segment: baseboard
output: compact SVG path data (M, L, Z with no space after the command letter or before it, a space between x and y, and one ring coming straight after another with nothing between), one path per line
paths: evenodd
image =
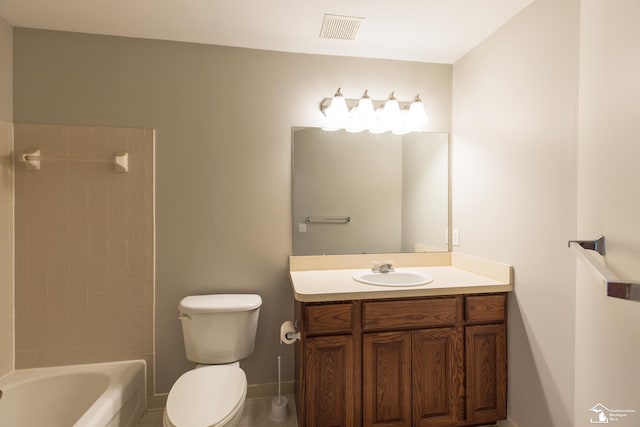
M273 397L278 395L278 383L266 383L264 384L252 384L247 386L247 399L256 399L268 397ZM158 410L165 407L168 394L157 394L153 396L147 396L147 410ZM294 381L281 383L281 394L287 396L294 394ZM517 423L509 417L505 420L500 421L494 426L499 427L519 427Z
M268 397L274 397L278 395L278 383L266 383L264 384L252 384L247 386L247 399L256 399ZM147 396L147 410L155 410L164 408L166 404L168 393L163 394L156 394L152 396ZM294 381L284 382L281 385L281 394L285 396L294 395Z
M156 394L152 396L147 396L147 410L154 410L163 409L166 405L167 398L169 393L164 394Z
M273 397L278 395L278 382L274 383L252 384L247 386L247 399L254 399L268 397ZM294 381L288 382L281 382L281 394L286 396L287 395L294 395Z
M499 427L520 427L512 419L508 417L506 420L502 420L497 423L496 426Z

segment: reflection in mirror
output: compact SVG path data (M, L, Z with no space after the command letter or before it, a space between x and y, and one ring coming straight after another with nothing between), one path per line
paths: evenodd
M351 133L344 131L327 132L316 128L293 128L293 255L324 255L370 253L426 252L450 250L446 239L449 222L448 134L416 132L404 135L359 133Z

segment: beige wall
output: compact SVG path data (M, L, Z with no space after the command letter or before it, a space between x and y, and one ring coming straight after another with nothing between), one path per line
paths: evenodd
M573 425L574 389L574 348L575 256L567 247L567 240L576 235L576 156L579 2L575 0L538 0L518 15L454 65L452 163L453 227L460 230L460 252L512 264L515 272L515 290L509 301L509 415L521 427L564 427Z
M14 210L14 180L12 156L13 146L13 124L0 120L0 377L14 369Z
M602 233L606 239L606 261L609 268L622 279L640 280L640 264L637 257L640 252L640 200L638 186L640 179L640 123L637 118L640 107L640 86L637 79L640 74L640 30L637 19L640 14L640 3L635 0L616 0L612 1L582 0L581 4L579 136L578 167L578 235L584 238L594 238ZM605 297L603 287L583 263L579 262L577 268L576 299L576 324L575 427L591 426L591 419L597 419L590 409L600 402L609 409L633 410L637 412L610 424L622 427L640 425L640 371L638 365L640 350L640 303Z
M12 26L0 17L0 120L13 121L13 30Z
M15 124L16 250L16 368L24 368L133 359L146 359L150 373L153 369L153 254L154 250L153 205L153 130ZM40 170L29 170L18 159L19 155L39 148L43 157ZM129 172L117 172L110 162L114 155L124 152L129 154Z
M288 257L291 247L291 126L321 126L322 115L318 107L322 99L332 95L338 86L349 99L359 97L366 88L374 99L384 99L392 89L403 100L420 93L430 118L426 131L450 132L451 120L451 65L446 65L282 53L171 42L42 31L17 28L14 33L15 73L15 120L21 122L143 127L156 128L157 261L156 338L158 392L167 392L177 376L193 366L185 360L176 306L181 298L190 294L224 292L257 292L264 298L254 355L242 363L250 384L275 382L277 378L277 354L283 355L284 380L293 379L293 348L278 344L279 324L293 315L293 304L288 275Z

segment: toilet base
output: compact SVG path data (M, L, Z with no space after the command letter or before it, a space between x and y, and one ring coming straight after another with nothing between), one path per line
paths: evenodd
M237 409L237 411L232 415L230 419L222 421L214 426L206 426L209 427L236 427L239 423L243 415L246 399L244 399ZM176 427L168 420L166 408L163 412L163 427ZM181 427L192 427L190 426L178 426Z

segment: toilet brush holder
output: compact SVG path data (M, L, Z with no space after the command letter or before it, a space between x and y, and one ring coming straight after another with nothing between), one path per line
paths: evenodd
M272 403L270 417L273 421L278 422L283 422L287 420L289 416L288 407L288 399L283 396L277 396L272 399Z
M288 411L288 399L281 394L281 356L278 356L278 396L272 399L272 403L270 417L273 421L278 422L283 422L288 419L289 414Z

